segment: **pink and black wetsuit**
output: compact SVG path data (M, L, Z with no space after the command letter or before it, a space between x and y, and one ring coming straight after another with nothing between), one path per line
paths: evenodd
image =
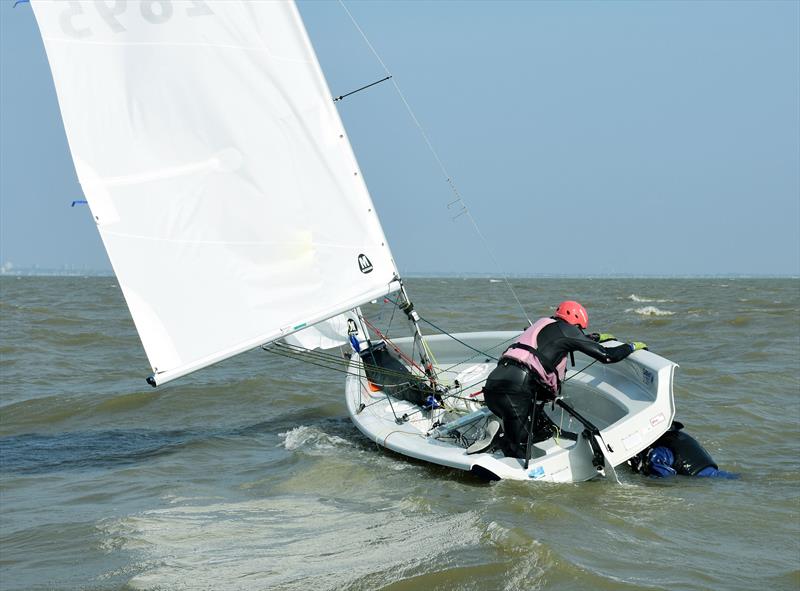
M633 350L628 344L607 348L586 336L581 329L560 319L542 318L524 331L517 341L508 348L488 378L483 391L488 408L503 420L504 436L501 441L504 453L512 457L524 457L532 402L535 390L537 401L541 404L557 395L566 370L566 357L570 352L579 351L604 363L618 362L630 355ZM545 440L552 435L551 423L543 410L537 410L533 434L533 442Z

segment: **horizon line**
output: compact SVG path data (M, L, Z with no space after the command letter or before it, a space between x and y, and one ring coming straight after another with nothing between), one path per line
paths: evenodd
M428 272L416 271L403 274L406 279L447 278L484 279L496 279L500 281L514 279L701 279L705 278L728 279L800 279L800 274L719 273L632 273L576 273L572 274L558 273L506 273L505 276L484 271L440 271ZM9 269L0 269L0 277L116 277L112 269L39 268L35 266Z

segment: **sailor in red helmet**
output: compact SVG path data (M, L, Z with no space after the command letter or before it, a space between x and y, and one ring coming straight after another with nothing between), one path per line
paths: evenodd
M588 315L584 307L576 301L564 301L557 307L554 316L537 320L504 352L496 367L489 376L483 390L487 407L503 421L504 435L498 440L506 456L524 459L534 399L537 405L532 442L542 441L554 435L554 426L540 406L557 396L566 371L567 355L572 352L579 351L603 363L614 363L622 360L635 351L646 347L645 343L635 342L608 348L599 343L615 339L609 334L586 335L583 331L588 328Z

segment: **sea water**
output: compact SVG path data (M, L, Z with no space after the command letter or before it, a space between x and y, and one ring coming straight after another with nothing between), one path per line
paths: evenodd
M461 589L784 590L800 588L800 287L798 279L514 279L513 285L530 319L550 313L558 300L576 298L588 308L592 330L614 333L619 339L645 341L653 351L679 363L675 388L678 417L724 469L741 474L739 480L646 478L618 468L618 478L563 485L514 482L485 483L467 474L410 460L379 448L364 438L347 419L341 373L256 350L154 390L143 381L150 370L114 277L64 278L1 277L0 296L0 590L153 589L184 590L315 589ZM503 282L484 279L426 278L406 281L427 332L524 329L527 321ZM383 323L391 319L390 304L378 302L367 311Z

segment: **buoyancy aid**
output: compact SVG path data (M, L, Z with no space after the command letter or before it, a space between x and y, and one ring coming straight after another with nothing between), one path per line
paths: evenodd
M558 392L559 386L565 375L567 363L566 356L558 362L555 367L545 367L546 361L536 352L538 345L538 335L544 327L555 322L554 318L541 318L523 332L519 338L503 353L502 358L511 358L521 363L536 373L540 382L555 394Z

